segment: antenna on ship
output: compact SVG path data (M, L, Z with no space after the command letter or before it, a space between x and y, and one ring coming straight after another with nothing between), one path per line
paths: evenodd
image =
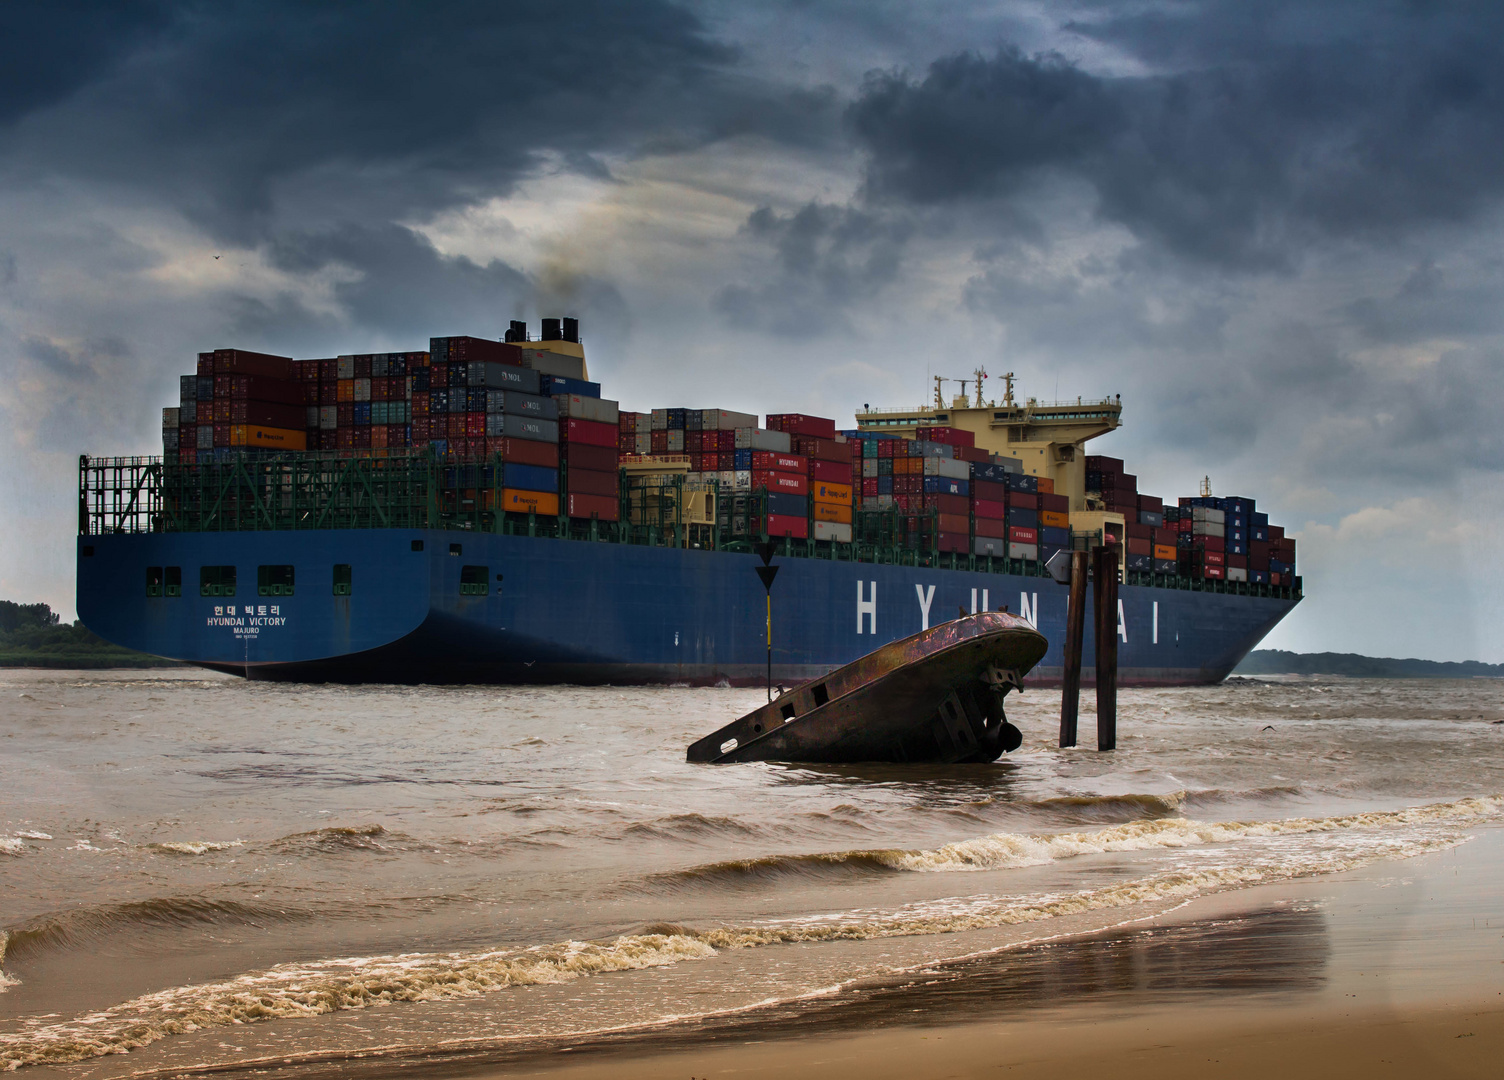
M1200 486L1200 496L1204 498L1212 496L1212 487L1208 476L1204 476Z
M1014 406L1013 383L1015 376L1014 372L1008 372L1003 377L1005 381L1005 405L1010 406Z
M944 409L945 405L943 399L943 383L947 381L953 381L941 376L933 376L935 384L934 399L936 409Z
M979 408L983 407L984 400L983 395L983 380L988 377L985 368L979 367L972 372L976 378L976 406Z

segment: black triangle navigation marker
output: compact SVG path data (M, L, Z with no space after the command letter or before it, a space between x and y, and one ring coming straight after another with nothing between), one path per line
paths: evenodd
M755 568L758 575L764 585L766 590L770 591L773 582L779 569L779 566L762 566Z
M776 551L776 545L771 541L757 543L754 549L759 556L764 566L768 566Z

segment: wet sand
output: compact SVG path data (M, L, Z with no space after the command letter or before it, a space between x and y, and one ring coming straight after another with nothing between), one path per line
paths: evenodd
M1220 894L1193 902L1171 915L1020 956L996 956L852 991L820 1006L693 1034L647 1036L632 1046L574 1048L540 1060L477 1068L453 1063L440 1071L455 1075L586 1080L644 1077L1023 1077L1390 1077L1497 1077L1504 1068L1504 829L1490 828L1452 850L1326 878Z

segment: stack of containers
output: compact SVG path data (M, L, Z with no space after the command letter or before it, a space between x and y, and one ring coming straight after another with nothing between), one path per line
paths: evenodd
M422 369L426 353L379 353L340 356L331 360L295 361L307 402L310 448L335 451L403 449L411 445L411 401L414 379L409 372Z
M792 436L786 432L756 427L752 416L753 426L733 428L732 471L719 473L722 491L732 493L729 500L724 498L718 511L733 536L760 536L763 521L759 510L764 506L773 514L789 512L777 520L770 520L769 525L787 527L789 532L768 532L773 537L809 535L806 516L803 534L784 519L796 511L807 515L807 497L802 511L796 499L773 499L775 492L768 490L766 499L755 491L754 473L767 471L782 458L793 458ZM799 470L807 476L807 465Z
M617 402L586 394L561 392L553 395L559 418L559 451L562 464L561 487L564 494L564 514L571 518L616 521L620 518L619 453L618 447L620 416ZM543 376L551 390L556 382L568 382L589 387L596 385L554 376Z
M283 452L306 449L306 412L303 387L294 375L291 358L230 349L199 353L196 375L180 378L180 401L176 412L178 461L189 463L246 451ZM169 438L164 434L164 451Z
M643 455L651 453L652 414L634 412L620 411L618 415L618 450L621 455Z
M1069 521L1069 498L1054 492L1052 479L1040 476L1037 480L1038 486L1039 524L1039 551L1038 556L1041 561L1048 561L1057 551L1070 549L1071 544Z
M919 476L921 484L920 509L926 512L926 518L933 514L935 532L932 547L943 553L968 553L972 550L971 495L972 462L963 459L963 453L975 450L973 433L953 428L931 426L918 428L910 451L918 450ZM910 464L910 476L914 476L914 466ZM919 525L921 534L928 525Z
M832 421L830 438L791 433L794 454L805 457L809 488L810 535L817 540L851 543L852 536L853 503L852 466L854 444L835 432Z
M1179 526L1180 573L1184 576L1209 579L1222 579L1226 578L1225 523L1224 511L1211 504L1219 500L1197 498L1181 498L1180 503L1181 514Z
M1035 561L1040 559L1039 529L1040 525L1040 505L1039 478L1025 473L1008 473L1007 480L1006 520L1008 528L1008 558Z

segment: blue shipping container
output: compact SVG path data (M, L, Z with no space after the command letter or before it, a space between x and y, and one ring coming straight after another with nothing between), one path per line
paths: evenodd
M504 466L503 475L503 486L531 491L558 492L558 470L543 467L509 463Z
M1013 473L1007 473L1006 480L1009 490L1024 493L1037 493L1038 489L1037 478L1029 474Z
M804 517L808 512L808 501L806 496L779 492L768 492L767 497L767 507L770 514Z
M923 492L927 494L942 494L969 495L970 481L937 476L924 476L923 481Z
M1070 539L1069 528L1041 526L1038 529L1038 542L1042 545L1061 547L1069 545Z
M1013 527L1030 528L1038 529L1038 511L1033 509L1015 508L1009 508L1006 512L1008 525Z

